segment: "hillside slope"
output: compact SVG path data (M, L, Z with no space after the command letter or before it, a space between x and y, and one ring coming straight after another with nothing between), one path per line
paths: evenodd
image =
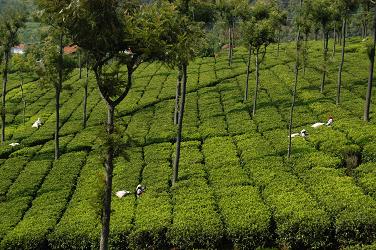
M127 156L118 156L114 176L114 190L134 190L139 182L146 186L146 192L139 199L132 195L119 199L114 195L111 222L111 246L117 249L156 249L231 248L252 249L258 247L269 247L299 249L335 249L376 242L376 143L375 104L372 104L372 121L368 124L361 121L367 78L368 62L360 39L351 39L347 52L343 80L342 104L335 106L337 66L339 53L331 61L328 80L323 95L319 92L321 59L320 42L310 42L309 68L299 81L297 103L294 119L294 133L304 128L310 133L308 139L294 138L292 159L286 159L288 136L288 121L293 77L294 51L292 44L283 44L279 58L274 47L270 47L261 71L261 86L256 117L249 116L253 101L243 102L247 53L241 48L236 49L233 67L228 67L225 55L215 58L201 58L190 64L186 115L184 119L181 164L178 184L172 187L170 181L176 129L173 123L173 116L176 72L156 63L142 65L135 77L135 84L117 111L117 123L122 134L129 134L134 142L127 150ZM18 147L0 146L0 249L84 249L97 248L100 234L100 200L102 161L100 154L106 111L91 75L88 107L89 113L88 128L82 129L82 83L76 71L66 83L61 102L61 143L63 154L58 161L53 161L54 105L54 93L52 89L42 88L32 78L25 86L27 101L26 124L22 123L22 102L17 78L12 75L7 96L8 117L7 141L21 143ZM334 126L314 129L309 126L318 121L326 121L329 115L334 115ZM31 123L39 117L46 123L38 130L31 128Z

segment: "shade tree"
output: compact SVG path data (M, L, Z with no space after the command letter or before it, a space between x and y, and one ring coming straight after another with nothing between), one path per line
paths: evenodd
M370 119L370 111L372 95L373 81L374 70L375 58L376 38L376 5L374 2L373 4L374 11L373 28L373 40L371 43L367 43L367 54L370 61L369 72L368 82L367 87L365 104L364 111L363 120L368 122Z
M25 55L26 54L21 54L13 56L12 61L12 70L14 70L19 77L20 81L21 99L23 103L23 125L25 125L26 102L26 100L24 94L24 85L26 77L35 73L34 71L35 69L35 62L34 57L32 53L28 53Z
M9 69L10 65L9 65L12 55L11 51L12 47L19 43L18 37L20 29L25 26L25 22L27 21L27 13L26 9L23 4L19 1L13 1L11 2L5 2L0 11L0 50L2 59L0 62L3 61L2 66L2 76L3 80L2 87L2 102L1 117L2 123L1 138L1 142L4 143L5 141L6 114L6 102L7 86Z
M228 63L231 67L233 57L234 39L235 26L236 22L239 18L243 18L249 15L248 11L248 5L249 5L248 1L242 0L216 0L216 7L219 15L225 22L227 26L228 30L227 34L228 36Z
M301 52L301 30L304 30L307 21L305 20L307 16L306 8L303 8L303 0L299 0L299 7L296 12L295 20L294 24L295 24L297 30L296 39L296 50L295 52L296 54L294 71L295 75L293 88L292 95L292 99L290 111L289 122L289 140L287 157L290 158L292 151L292 135L293 119L297 90L299 72Z
M327 71L328 53L329 30L333 15L332 0L312 0L311 11L314 22L320 25L321 27L323 43L323 56L322 73L320 89L320 92L323 93L325 84Z
M341 61L339 67L338 73L337 90L336 104L339 105L340 101L341 88L342 82L342 74L345 56L346 34L347 24L350 14L356 10L358 6L358 1L356 0L337 0L333 2L334 12L334 17L338 17L337 18L333 18L334 23L337 23L337 21L340 17L342 20L342 29L341 36L342 40Z
M256 81L253 102L252 114L254 117L256 113L257 99L259 87L259 69L260 65L264 59L266 52L267 47L272 43L276 41L276 36L275 34L279 24L279 16L278 5L273 1L265 0L261 0L256 2L256 4L252 6L252 17L242 23L242 33L243 39L247 42L249 51L248 59L246 87L244 100L248 100L248 85L249 73L250 57L252 52L255 56L255 69Z
M39 9L37 16L43 23L49 26L49 30L50 36L46 38L46 51L43 56L45 60L42 66L39 70L39 73L42 74L44 79L51 78L55 92L55 133L54 137L55 143L55 152L54 154L55 160L59 158L60 154L59 136L60 126L60 98L63 87L63 82L68 76L63 74L71 71L71 69L67 69L65 73L64 65L65 67L64 56L64 46L68 43L65 37L66 28L64 24L64 17L60 12L65 6L69 4L70 0L36 0L36 3ZM54 48L53 42L58 48L58 54L56 55L53 46ZM52 55L46 55L47 51ZM46 74L52 74L51 76L47 76ZM55 70L51 68L55 66Z

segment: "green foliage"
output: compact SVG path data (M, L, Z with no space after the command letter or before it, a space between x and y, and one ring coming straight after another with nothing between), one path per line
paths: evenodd
M257 1L252 8L252 17L242 23L242 27L241 27L243 38L249 45L257 50L262 46L267 46L276 40L275 33L279 26L281 17L278 8L277 4L273 1Z
M375 216L376 202L369 196L365 195L360 188L356 186L353 179L344 175L341 171L333 169L321 168L316 168L309 171L304 178L309 191L313 193L317 198L318 200L335 219L335 228L337 240L342 244L347 245L353 244L356 242L368 243L375 240Z
M327 0L316 0L312 2L311 9L312 16L314 21L320 24L325 30L326 33L327 31L328 25L332 18L333 12L333 11L331 7L331 1Z
M135 227L129 235L129 244L131 249L148 249L152 248L157 249L162 249L167 247L168 245L166 237L166 233L171 223L171 205L169 201L169 194L163 191L156 194L149 193L149 186L147 186L147 190L138 201L135 217Z
M365 162L375 162L376 160L376 143L369 143L364 146L362 153L362 161Z
M167 233L167 236L172 245L182 248L194 248L203 247L206 249L214 249L221 240L223 236L223 227L219 217L215 209L213 195L204 180L178 181L173 188L174 203L173 222ZM207 223L202 223L204 221Z
M10 52L11 48L19 43L18 38L18 33L21 28L24 27L26 21L27 15L27 11L25 7L21 1L7 1L0 10L0 51L2 55L5 51L10 57Z
M251 247L253 248L265 245L270 239L271 213L262 201L259 194L258 189L251 186L231 186L233 187L223 188L218 192L219 198L219 208L224 219L224 223L226 228L226 232L229 238L234 244L237 249L247 249Z
M60 54L60 50L59 46L56 46L57 42L52 36L46 38L44 45L43 52L44 50L43 56L40 64L36 66L36 71L40 78L41 78L41 82L47 85L52 84L55 89L62 90L62 86L60 86L59 78L60 70L62 73L63 81L68 80L70 76L69 74L73 71L74 63L71 58L61 55ZM63 60L61 63L61 56Z
M26 197L35 195L43 179L46 175L50 169L52 164L50 160L42 160L40 161L32 161L27 164L24 169L20 174L9 190L7 194L7 200L15 199L18 197Z
M10 158L5 162L4 163L0 169L0 200L6 199L5 198L5 196L9 188L12 184L17 178L19 174L24 168L25 164L27 163L27 159L23 157L18 157L14 158Z

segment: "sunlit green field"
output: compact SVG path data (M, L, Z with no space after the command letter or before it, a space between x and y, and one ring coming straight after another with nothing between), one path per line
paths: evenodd
M331 249L353 248L376 249L376 218L376 143L375 104L371 109L371 123L362 122L369 64L362 40L354 37L346 49L341 105L335 106L337 74L340 54L338 45L336 55L330 59L328 80L323 94L320 94L321 42L310 42L308 65L305 74L300 73L293 131L298 132L304 128L309 132L308 139L294 138L292 157L287 160L288 122L294 76L294 44L283 44L278 58L275 45L270 47L261 68L260 80L261 85L256 116L250 117L254 87L254 63L252 63L249 100L243 104L247 55L246 49L236 48L234 63L229 68L225 51L216 58L198 58L189 65L187 105L184 119L181 163L178 183L172 187L170 182L176 132L173 118L177 72L159 63L143 63L136 72L133 87L116 111L118 128L124 136L129 134L133 142L127 150L127 157L117 157L114 173L113 190L134 190L139 182L146 186L146 191L139 199L132 195L120 199L114 195L112 201L111 234L111 247L118 249L195 249L222 248L253 249L259 247L302 249L312 248ZM63 154L58 161L53 161L54 110L54 88L42 85L32 76L24 87L26 100L26 123L23 124L21 92L17 75L11 74L7 97L7 144L0 147L0 249L94 249L98 247L101 227L100 220L100 191L103 168L100 147L106 116L106 108L96 88L94 76L90 75L88 106L88 128L82 129L83 79L79 79L77 69L65 85L61 100L61 145ZM334 126L314 129L309 126L317 121L325 122L330 114L334 116ZM39 117L46 123L38 130L31 128L32 124ZM12 142L19 142L21 146L7 146Z

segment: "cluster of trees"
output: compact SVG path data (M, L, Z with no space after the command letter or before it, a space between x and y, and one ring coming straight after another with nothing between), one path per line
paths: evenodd
M71 58L64 55L63 48L71 43L80 47L79 59L80 77L82 65L86 65L86 78L84 91L83 126L86 127L86 107L88 76L89 69L94 72L96 83L102 98L107 107L106 142L104 146L105 188L103 195L103 203L101 249L108 249L108 241L111 205L113 162L115 157L124 147L122 136L117 133L115 121L115 109L126 98L133 83L132 78L134 73L143 62L161 61L177 71L177 79L174 121L177 129L176 150L172 180L173 185L178 179L178 173L182 127L184 115L188 69L189 62L202 51L209 51L212 55L217 44L210 42L210 28L217 19L223 21L228 39L228 62L231 67L235 43L236 29L240 30L241 38L249 52L244 102L248 100L251 55L255 55L255 88L252 105L252 115L256 116L257 99L260 81L259 76L260 66L271 43L278 42L278 53L282 27L287 25L287 14L277 0L260 0L251 3L247 0L218 0L214 1L196 0L185 0L153 1L149 3L139 0L35 0L39 12L35 13L37 19L49 27L49 33L45 35L39 53L35 52L26 58L16 59L17 71L23 80L24 75L33 72L37 73L43 83L54 86L56 103L55 159L59 159L59 119L60 97L64 80L68 78L75 66ZM311 33L322 32L323 48L322 78L320 88L323 93L326 78L329 53L328 48L329 33L332 29L335 40L341 40L342 50L338 73L337 104L340 104L340 98L345 51L347 25L350 15L361 9L364 17L362 21L362 33L367 35L369 12L374 3L367 0L318 0L306 1L300 0L295 3L293 27L296 33L296 55L295 72L290 119L290 136L293 123L293 115L300 67L305 72L307 57L307 40ZM5 142L6 88L12 47L18 44L18 32L25 24L29 14L21 2L11 1L9 5L2 7L0 19L0 42L3 84L2 91L2 132L1 141ZM369 110L371 97L376 35L375 31L373 44L369 44L370 72L364 116L365 121L369 121ZM290 138L288 156L291 151L291 136ZM373 26L376 27L376 13ZM204 49L199 44L206 44Z

